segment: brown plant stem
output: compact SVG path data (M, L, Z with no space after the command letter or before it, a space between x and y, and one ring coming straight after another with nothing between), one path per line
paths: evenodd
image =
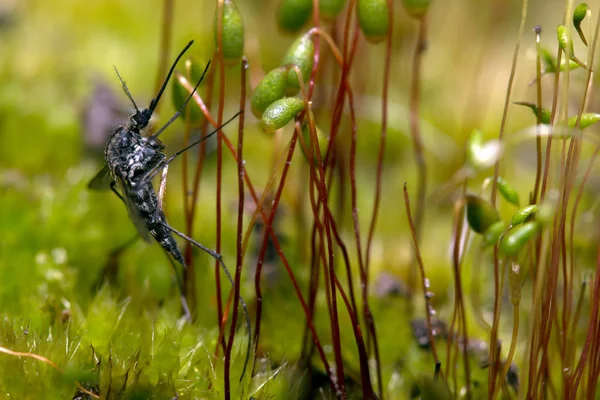
M436 348L435 339L432 328L431 318L432 312L434 312L433 306L431 305L429 291L429 280L426 275L420 251L410 206L410 201L406 181L404 184L404 201L409 225L413 241L414 251L417 264L420 274L424 298L425 304L425 315L428 331L428 338L436 365L440 362ZM443 380L444 378L440 369L440 374Z
M427 16L425 15L419 19L418 34L412 60L412 73L410 85L410 102L409 106L410 120L410 131L413 144L413 148L415 160L417 167L417 180L418 184L415 217L415 232L417 241L421 242L422 227L427 186L427 166L424 153L424 148L420 124L419 116L421 81L423 54L427 47ZM409 276L409 287L413 287L415 275L413 267Z
M288 152L288 156L277 191L274 198L272 207L268 216L261 210L262 215L265 222L265 233L261 247L259 259L264 259L267 243L267 234L271 235L271 238L276 249L283 262L287 272L291 279L294 289L303 309L313 337L313 341L320 355L334 392L337 392L334 374L328 362L323 348L320 342L315 328L311 319L308 307L303 297L293 272L280 247L277 237L272 228L272 224L288 170L298 137L298 133L296 129L290 143ZM260 274L263 264L259 262L255 276L255 287L257 299L257 304L255 328L255 346L257 346L260 335L260 328L262 308L262 292L260 282ZM251 194L258 206L258 199L246 173L245 174L246 182ZM233 157L237 158L235 152Z
M159 64L155 84L154 93L158 93L163 83L169 64L169 56L171 44L173 27L173 22L174 0L163 0L162 16L161 31L159 49ZM155 109L157 113L161 104L158 104Z
M215 61L217 65L219 77L219 88L217 118L217 126L222 126L224 108L225 94L225 80L222 42L223 26L223 0L217 0L217 44ZM221 228L222 206L222 156L223 132L219 130L217 138L217 171L216 194L216 242L215 251L221 255ZM219 262L215 259L215 275L218 321L220 322L223 317L223 312ZM229 368L229 364L224 364L224 391L225 399L229 400L231 396L230 389ZM225 349L226 345L223 339L222 345Z
M238 178L238 213L236 243L236 269L234 281L234 291L232 319L228 340L225 352L225 361L226 366L225 371L229 373L229 365L231 361L231 355L237 324L238 310L237 303L239 305L242 267L242 250L243 224L244 202L244 189L243 146L244 130L247 78L248 60L244 56L241 63L241 82L240 107L241 115L239 116L237 158ZM252 343L248 343L248 352ZM242 371L243 378L245 371ZM228 374L225 379L229 379Z
M508 83L501 123L499 130L498 141L503 141L513 84L515 75L519 52L527 16L528 0L522 0L521 18L517 42L514 49L510 75ZM492 397L495 390L496 377L498 370L499 362L496 358L496 354L495 350L498 339L498 322L499 318L495 315L490 340L489 368L488 381L488 396ZM500 294L498 285L499 271L498 246L497 243L494 247L494 288L495 300L494 313L499 312L499 298ZM491 201L492 205L496 206L497 188L497 182L499 174L500 164L500 159L495 163L494 170L494 177L492 182L491 195Z
M540 130L541 126L542 108L542 98L541 75L541 33L542 29L539 25L535 27L536 45L536 98L537 104L536 127L536 173L533 194L529 204L537 204L537 200L540 188L542 169L542 151L541 146L542 146Z
M388 0L388 28L384 68L384 72L382 96L382 110L380 138L377 162L375 192L372 215L367 238L365 259L364 266L364 281L361 279L363 302L365 304L364 313L365 322L368 328L367 335L367 348L370 349L370 338L373 336L374 345L378 369L378 390L381 398L383 399L383 385L381 376L379 352L375 330L374 320L368 307L369 287L369 272L372 244L377 222L382 190L382 185L383 165L386 143L388 116L388 99L389 81L391 66L391 60L394 19L393 16L393 0Z

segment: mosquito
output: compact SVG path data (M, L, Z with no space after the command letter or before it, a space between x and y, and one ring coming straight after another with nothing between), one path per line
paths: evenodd
M88 184L88 188L96 190L110 189L123 201L139 235L147 242L151 242L153 237L185 270L186 265L182 254L173 236L175 234L203 250L219 262L232 286L234 283L220 254L208 248L169 225L162 208L162 202L166 186L168 166L179 155L212 136L234 119L240 115L241 111L237 113L220 127L167 158L163 151L165 146L158 138L181 114L193 96L209 68L209 62L195 87L180 109L154 134L147 136L142 135L152 116L178 62L193 43L193 39L187 44L174 61L157 95L146 109L140 110L137 106L124 81L115 66L116 72L125 93L134 106L135 112L130 117L128 122L116 128L107 141L104 153L106 164ZM182 306L187 319L191 321L191 315L182 288L181 280L176 272ZM245 315L249 338L248 343L248 351L251 344L251 326L246 304L240 296L240 302ZM158 194L155 190L151 179L162 172ZM246 365L249 357L249 352L246 357Z

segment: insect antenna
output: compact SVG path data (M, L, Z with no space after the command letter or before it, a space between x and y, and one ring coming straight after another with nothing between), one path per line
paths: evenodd
M167 224L163 223L164 227L202 250L218 261L232 287L235 288L235 284L220 254L210 249L186 235ZM240 379L240 383L245 374L249 360L251 348L251 342L252 336L250 319L247 306L241 295L239 299L245 318L246 327L248 332L248 342L246 355L242 372Z
M238 111L228 120L219 127L211 132L205 136L193 142L189 145L178 151L166 160L163 164L167 165L175 159L175 158L191 148L204 141L208 139L221 130L241 114L242 114L242 111Z
M184 48L179 54L172 65L156 97L152 100L148 109L153 112L157 105L164 91L177 64L181 58L184 54L194 42L193 40L190 40Z
M130 92L127 87L125 82L122 78L117 69L116 66L113 66L116 73L119 79L122 84L122 87L127 96L133 104L136 111L138 113L140 112Z
M211 62L209 61L206 66L201 77L188 97L181 108L181 109L176 112L163 127L160 128L156 133L151 136L151 138L156 138L171 124L179 117L193 96L201 82L202 82L204 77L207 72Z

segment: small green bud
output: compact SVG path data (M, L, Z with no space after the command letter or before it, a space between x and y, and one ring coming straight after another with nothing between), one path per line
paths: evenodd
M594 124L600 120L600 114L594 113L585 113L581 115L579 127L582 129L584 129ZM578 117L576 114L575 116L569 118L567 124L569 128L575 128Z
M515 226L523 223L532 218L538 210L538 206L534 204L525 207L516 212L513 216L511 222L511 226Z
M312 147L313 147L311 137L309 126L306 122L302 129L302 133L303 141L305 146L301 146L301 149L306 159L309 160L310 156L313 152ZM323 161L326 154L329 138L322 131L319 127L316 127L316 133L320 151L321 157ZM314 165L318 165L318 159L315 153L313 159Z
M519 196L517 192L504 178L498 177L497 183L499 192L505 200L517 206L519 205Z
M512 229L504 235L503 239L500 245L500 252L506 256L514 256L526 245L529 240L536 236L540 229L540 225L536 221L531 221L518 226Z
M357 8L359 24L364 35L367 40L372 43L377 43L383 40L387 36L389 23L388 16L389 12L387 0L358 0Z
M467 215L467 220L472 230L477 233L482 234L493 224L500 219L498 213L492 204L478 196L469 194L465 196Z
M484 234L483 243L483 247L487 247L492 246L497 243L500 238L505 232L507 227L505 221L499 220L488 227Z
M549 124L551 119L551 114L550 110L546 108L542 108L541 111L540 118L540 122L544 124ZM538 112L538 108L536 104L531 102L514 102L514 104L525 106L530 108L533 112L537 119Z
M233 0L223 0L223 7L222 32L222 51L224 60L227 65L234 65L238 64L244 52L244 26L242 18ZM215 46L218 46L218 34L217 17L218 8L215 14L214 27L214 34Z
M410 16L414 18L419 19L423 17L427 13L431 0L403 0L403 4L405 9Z
M277 20L280 28L287 31L294 32L300 29L310 18L312 11L312 0L281 0L277 12Z
M326 20L331 20L335 19L345 6L346 0L319 0L319 9L321 17Z
M264 132L271 133L287 125L304 107L304 103L301 99L293 97L289 97L287 98L279 99L268 106L264 112L261 119L261 126Z
M275 101L284 97L288 74L287 68L283 67L279 67L272 70L259 82L252 95L251 100L251 106L253 114L258 118L260 118L267 107Z
M304 83L307 83L313 67L313 59L315 50L313 41L310 34L305 34L297 39L290 47L283 59L281 65L286 65L290 64L295 65L300 69ZM288 74L286 93L288 96L292 96L298 93L300 87L297 74L294 69L290 68Z

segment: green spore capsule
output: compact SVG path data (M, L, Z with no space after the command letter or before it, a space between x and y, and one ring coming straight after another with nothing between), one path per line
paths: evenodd
M309 126L308 124L304 124L302 129L302 133L303 141L306 147L302 146L301 145L301 149L307 161L310 160L310 155L313 154L311 136ZM329 139L317 125L316 130L316 134L320 150L321 160L324 160L326 153ZM313 158L314 165L318 165L318 159L316 153Z
M585 18L588 12L589 8L588 3L580 3L575 9L573 13L573 24L579 36L583 43L587 46L588 44L584 34L581 28L581 23Z
M532 217L533 217L538 210L538 206L534 204L535 205L530 205L523 208L516 212L513 216L511 222L511 226L519 225L525 222Z
M279 99L268 106L264 112L261 119L261 126L264 132L271 133L287 125L304 107L304 103L301 99L293 97L289 97L287 98Z
M484 234L483 243L483 247L486 248L492 246L497 243L500 238L505 232L507 227L505 221L499 220L488 227Z
M358 0L357 7L358 18L360 27L366 39L372 43L377 43L382 41L387 36L389 23L388 16L389 12L388 7L387 0Z
M242 18L233 0L223 0L223 7L222 32L222 50L224 62L228 65L235 65L239 63L244 51L244 27ZM218 29L217 18L218 8L215 14L214 27L214 34L215 46L218 46Z
M472 230L477 233L482 234L493 224L500 219L498 213L491 202L487 201L476 195L468 194L465 198L467 214L467 220Z
M498 177L497 183L499 192L506 201L517 206L519 205L519 196L516 190L502 177Z
M403 4L406 11L410 16L416 19L421 19L427 12L430 5L431 0L403 0Z
M281 0L277 10L277 19L279 27L284 30L292 32L296 32L298 30L307 22L311 15L312 11L312 0Z
M540 229L540 225L536 221L531 221L514 228L504 235L503 239L500 245L500 252L506 256L515 256L527 243L531 239L536 236Z
M346 0L319 0L319 11L322 18L326 20L332 20L336 18L345 6Z
M573 13L573 23L575 26L579 26L586 16L589 9L589 7L587 3L580 3L575 9Z
M251 106L253 114L259 119L268 106L274 102L284 97L288 76L288 69L284 67L279 67L272 70L259 82L252 95L251 100Z
M584 129L594 124L600 120L600 114L594 113L585 113L581 115L579 127L582 129ZM578 116L576 115L569 118L567 122L568 127L575 128L577 122Z
M290 47L284 57L281 64L284 66L289 64L297 66L301 72L304 83L307 83L313 67L313 59L315 50L311 35L307 33L296 40ZM297 73L293 68L290 68L288 72L286 95L293 96L297 94L300 89Z

